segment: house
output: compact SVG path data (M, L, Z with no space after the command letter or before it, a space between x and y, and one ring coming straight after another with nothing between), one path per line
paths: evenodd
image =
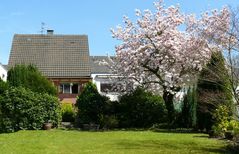
M111 101L117 101L120 94L116 86L121 86L120 82L116 79L118 79L118 75L112 72L112 70L106 65L101 64L105 61L105 62L110 63L110 60L114 59L114 57L102 56L90 56L91 72L92 82L96 84L97 89L100 94L109 97ZM118 85L115 84L117 83Z
M88 38L87 35L56 35L53 30L47 30L47 34L15 34L13 39L8 66L10 68L18 64L32 64L36 65L41 72L51 81L53 82L58 89L59 95L61 101L76 103L76 96L80 93L82 89L84 84L91 80L91 72L89 54Z
M6 66L0 63L0 78L4 81L8 80L7 79L7 71Z

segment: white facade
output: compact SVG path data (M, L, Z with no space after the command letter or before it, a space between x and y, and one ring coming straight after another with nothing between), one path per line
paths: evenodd
M114 83L109 79L113 76L114 76L116 75L108 74L91 74L92 80L93 83L96 84L97 89L100 94L105 96L109 97L111 101L118 101L120 93L110 91L110 90L107 92L103 90L102 91L102 86L106 84L109 84Z
M7 79L7 71L5 67L4 69L4 67L1 63L0 65L0 78L4 81L8 80Z

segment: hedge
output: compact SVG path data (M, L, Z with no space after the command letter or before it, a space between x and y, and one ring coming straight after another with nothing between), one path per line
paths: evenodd
M5 91L0 97L0 132L14 132L20 130L24 130L26 129L31 130L42 129L44 122L51 122L55 127L59 124L61 116L60 111L60 105L57 97L52 96L47 94L43 94L35 93L28 89L21 87L12 87Z

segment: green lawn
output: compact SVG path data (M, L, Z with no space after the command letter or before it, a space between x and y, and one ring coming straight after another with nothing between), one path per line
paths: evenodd
M186 153L225 153L225 149L226 145L225 141L221 141L214 139L208 139L206 134L190 134L168 133L160 133L148 131L121 131L99 132L66 131L60 130L52 130L50 131L20 131L15 133L5 134L0 134L0 153L7 154L31 154L35 153L44 154L56 154L87 153L92 153L96 154L101 153L134 153L138 154L145 153L170 153L174 154L179 153L185 154Z

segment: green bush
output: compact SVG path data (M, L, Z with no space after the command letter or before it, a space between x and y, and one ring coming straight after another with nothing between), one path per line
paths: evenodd
M119 127L126 128L134 127L137 128L143 128L150 127L154 124L159 123L166 122L166 118L167 114L166 109L164 105L162 97L154 95L152 93L144 91L143 89L139 88L137 88L134 92L127 94L123 95L120 99L120 101L118 105L116 113L119 121Z
M118 127L118 124L119 122L116 116L114 115L102 115L101 122L100 124L102 124L100 125L104 127L102 128L108 129L112 129Z
M0 95L4 93L8 88L9 87L7 82L4 82L0 77Z
M106 107L106 103L109 99L106 97L99 94L96 87L97 86L90 82L86 84L82 92L78 97L77 101L78 113L77 120L80 125L85 124L93 123L95 124L99 124L101 123L102 115L104 115L104 111Z
M42 129L43 123L50 121L53 125L53 126L57 126L60 121L60 107L59 103L58 98L47 94L41 94L35 93L30 90L26 89L22 87L15 87L7 90L0 96L0 132L12 132L25 129L35 130L36 129Z
M63 103L65 102L61 103L61 109L62 121L65 122L74 122L75 120L76 113L74 108L72 104L70 103Z
M229 114L229 110L227 106L223 105L222 105L218 107L215 111L213 115L213 119L215 120L215 124L212 127L213 132L214 130L214 135L217 136L224 136L225 131L226 132L229 125L229 121L231 120L231 116Z
M225 134L231 133L233 137L234 136L237 136L239 133L239 123L236 119L235 121L231 115L230 117L230 114L228 106L222 105L218 107L213 115L214 120L215 118L215 123L212 127L215 136L219 136L223 137L226 136Z
M97 90L95 85L91 83L88 83L83 90L83 91L77 100L78 114L77 118L80 124L86 124L93 123L98 124L102 127L111 129L116 127L127 128L144 128L149 127L156 123L166 122L166 109L164 105L163 100L160 96L156 96L149 92L144 91L144 90L139 88L132 93L123 95L120 99L120 102L112 102L106 97L99 94Z
M41 73L35 66L31 65L16 65L16 66L11 68L8 72L8 75L7 80L10 86L19 87L19 86L24 87L31 90L35 92L41 93L45 93L57 96L57 90L53 83L49 81L46 77L44 77Z

